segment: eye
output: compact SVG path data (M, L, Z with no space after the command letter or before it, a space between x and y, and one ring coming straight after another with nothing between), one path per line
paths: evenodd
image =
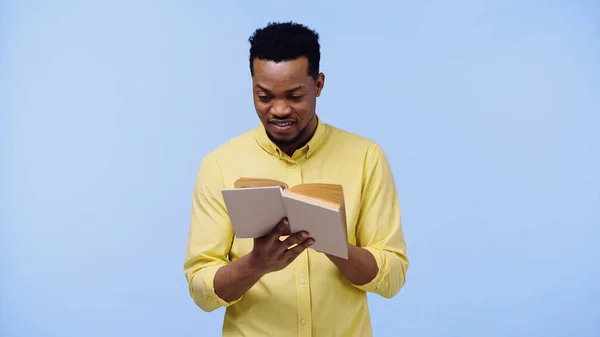
M270 99L270 97L266 95L262 94L259 94L258 97L261 102L265 103L269 101Z
M294 101L298 101L302 99L303 95L291 95L289 98Z

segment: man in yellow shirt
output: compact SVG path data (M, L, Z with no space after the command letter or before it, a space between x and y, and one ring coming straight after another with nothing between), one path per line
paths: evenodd
M373 335L366 292L376 293L386 298L392 298L404 285L408 266L397 192L390 167L382 149L372 141L322 122L316 113L316 101L324 87L325 77L319 72L320 50L317 33L300 24L292 23L272 23L251 35L250 61L255 109L261 122L258 127L234 138L210 152L202 160L194 189L190 229L185 259L184 270L194 302L205 311L226 307L222 336L272 336L276 337L305 336L365 337ZM233 188L233 184L239 177L270 178L286 182L289 186L313 182L343 184L348 231L348 260L310 250L313 240L307 232L290 233L286 218L274 225L271 234L255 239L240 239L235 237L221 192L224 188Z

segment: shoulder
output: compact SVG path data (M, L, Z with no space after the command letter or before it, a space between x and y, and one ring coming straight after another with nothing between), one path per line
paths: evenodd
M329 135L329 140L332 145L339 148L345 148L357 153L362 153L366 157L373 157L386 156L381 146L374 140L363 135L346 130L329 124L327 124Z
M246 153L253 149L256 145L253 134L253 130L248 130L222 143L205 153L201 160L198 174L208 178L213 177L215 179L223 174L223 168L225 168L236 160L242 153Z
M333 126L328 125L329 132L328 141L330 144L330 153L337 153L342 162L349 166L361 167L364 182L377 176L381 179L392 181L393 177L391 171L391 167L385 152L380 144L368 137Z
M256 145L255 139L253 135L254 130L249 130L234 137L219 145L207 152L204 156L203 161L211 161L216 163L228 160L237 156L241 153L250 149L253 149Z

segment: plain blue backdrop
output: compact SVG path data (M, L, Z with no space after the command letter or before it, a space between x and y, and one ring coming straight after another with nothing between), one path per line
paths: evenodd
M182 271L194 180L201 159L209 150L259 123L252 106L247 39L253 30L271 21L296 20L320 32L326 85L317 107L323 121L373 139L383 146L393 167L401 201L410 265L406 287L392 300L369 296L375 336L445 337L600 336L600 164L600 4L596 1L402 1L398 2L240 1L41 1L0 1L0 56L1 222L0 333L1 337L220 336L223 310L205 314L191 302Z

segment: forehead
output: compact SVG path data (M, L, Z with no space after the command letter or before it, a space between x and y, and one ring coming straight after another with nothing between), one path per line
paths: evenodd
M304 57L293 60L278 62L256 59L253 62L254 71L253 80L255 84L268 87L274 89L285 89L286 87L305 84L312 79L308 73L308 60Z

